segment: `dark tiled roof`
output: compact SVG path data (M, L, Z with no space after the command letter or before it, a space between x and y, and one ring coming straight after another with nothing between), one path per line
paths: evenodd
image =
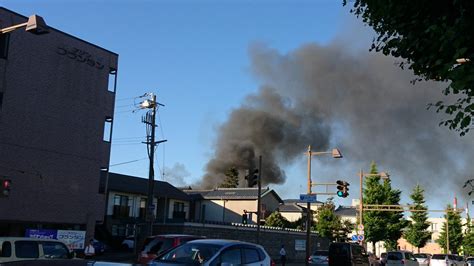
M258 196L258 188L217 188L210 190L185 190L185 192L192 197L198 199L201 197L204 199L213 200L213 199L244 200L257 200ZM262 197L270 193L272 193L276 197L279 202L283 202L275 191L270 189L268 188L262 188L261 193Z
M132 193L147 195L148 191L148 179L114 173L109 173L108 190L111 191L121 192ZM165 198L165 197L173 199L183 200L190 201L190 196L177 188L166 182L160 181L155 181L154 190L154 194L156 197ZM101 185L105 185L105 174L101 178Z
M345 206L340 206L335 210L335 214L339 216L350 216L355 217L357 214L357 209L355 207Z
M303 211L303 208L293 203L289 204L283 204L278 207L278 210L281 212L297 212L299 213Z

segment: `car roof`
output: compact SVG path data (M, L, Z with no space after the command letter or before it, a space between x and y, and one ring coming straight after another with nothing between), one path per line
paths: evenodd
M230 246L234 245L243 244L251 245L260 247L262 246L252 243L235 240L217 239L199 239L197 240L190 241L187 243L193 243L212 244L219 245L224 247L225 246Z
M202 236L193 235L181 234L165 234L161 235L157 235L147 237L149 238L154 238L158 237L165 238L171 238L188 237L193 237L202 238Z
M0 242L7 241L50 241L63 243L62 241L55 239L42 239L38 238L20 237L0 237Z

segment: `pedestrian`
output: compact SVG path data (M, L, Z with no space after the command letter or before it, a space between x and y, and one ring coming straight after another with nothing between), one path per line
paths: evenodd
M282 266L285 266L286 262L286 251L283 244L281 245L280 254L280 258Z
M95 255L95 249L93 245L93 240L92 238L89 242L89 243L86 247L84 251L85 259L93 259L93 258Z

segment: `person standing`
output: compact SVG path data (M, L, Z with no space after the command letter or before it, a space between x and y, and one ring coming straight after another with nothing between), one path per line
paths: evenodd
M280 254L280 258L282 266L285 266L286 262L286 251L283 244L281 245Z
M95 255L95 249L93 245L93 240L92 238L89 242L89 243L86 247L84 251L85 259L92 259Z

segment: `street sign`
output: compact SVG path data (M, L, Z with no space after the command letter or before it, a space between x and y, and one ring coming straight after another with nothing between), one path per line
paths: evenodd
M352 241L357 241L358 240L358 236L356 235L352 235Z
M364 239L364 235L358 235L358 239L359 241L363 241Z
M364 235L366 233L362 230L360 230L356 232L358 233L356 234L360 235Z
M358 227L357 225L358 230L364 230L364 225L362 224L358 224Z
M303 202L309 203L313 203L317 202L317 199L316 194L300 194L300 200Z

